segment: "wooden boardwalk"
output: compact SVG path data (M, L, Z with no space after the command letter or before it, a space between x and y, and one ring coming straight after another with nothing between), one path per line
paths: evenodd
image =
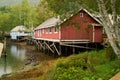
M3 49L3 43L0 43L0 57L1 57Z

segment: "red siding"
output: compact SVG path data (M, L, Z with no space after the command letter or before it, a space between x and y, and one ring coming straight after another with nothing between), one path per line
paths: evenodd
M96 21L90 16L85 12L83 11L79 11L81 12L79 13L77 14L62 24L61 39L64 40L84 40L85 39L90 40L91 43L93 40L93 26L90 24L98 24L98 22ZM103 35L102 34L102 29L100 28L94 28L98 30L95 30L95 34ZM95 42L98 42L102 40L102 36L98 36L96 37L95 35ZM83 17L80 17L81 14L79 14L82 13L83 13ZM101 38L98 38L99 37Z
M36 36L34 37L39 39L40 38L44 39L42 38L47 39L57 39L58 41L59 37L59 33L61 33L59 31L57 32L54 31L54 27L51 27L52 32L51 30L51 32L47 32L47 29L49 28L36 30L34 35ZM39 30L40 32L41 30L41 36L40 34Z
M103 41L103 37L102 32L103 28L100 26L101 27L97 27L99 26L95 27L95 36L94 34L95 39L94 42L102 42Z

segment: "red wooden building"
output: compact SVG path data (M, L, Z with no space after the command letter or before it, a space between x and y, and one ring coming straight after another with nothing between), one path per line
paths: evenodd
M89 12L85 9L80 9L79 12L74 15L73 14L70 18L63 21L60 21L60 19L54 18L54 17L47 20L36 28L34 31L34 39L36 40L49 41L47 42L59 43L59 45L61 45L72 46L73 48L73 44L94 43L101 43L103 40L102 33L103 35L103 27L100 21ZM50 48L49 44L48 47ZM79 46L74 46L77 47ZM56 26L57 24L57 28Z

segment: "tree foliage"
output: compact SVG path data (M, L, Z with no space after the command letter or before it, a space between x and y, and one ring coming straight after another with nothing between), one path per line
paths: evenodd
M99 10L101 15L103 25L106 31L107 36L111 46L112 46L113 49L117 56L120 58L120 18L119 20L120 16L119 18L119 12L116 5L117 0L110 0L110 7L106 7L105 1L103 0L97 0L99 6ZM109 9L111 10L111 14L112 18L111 19L108 15L110 14Z
M42 0L38 6L36 12L37 14L36 19L39 21L38 24L42 23L44 21L49 18L53 17L55 15L53 11L48 7L48 3L44 0Z
M65 13L77 10L78 12L79 8L84 7L82 8L86 8L93 11L99 11L98 5L97 4L97 0L45 0L48 2L48 6L56 13L61 15L62 14L67 14ZM111 0L104 0L105 3L107 8L108 8L108 11L111 12L110 1ZM120 2L119 0L116 0L116 4L115 2L116 6L116 9L119 14L120 14L120 8L119 10L120 4L119 6Z
M0 16L1 20L0 21L0 30L3 31L4 30L5 31L9 31L14 27L19 25L23 25L30 28L31 27L38 25L36 24L38 21L36 18L37 14L36 9L36 7L30 5L28 1L29 0L23 0L21 4L19 4L12 6L6 6L0 7Z
M68 12L72 12L77 11L82 7L88 8L89 5L89 9L92 8L93 10L97 10L97 8L96 1L94 0L58 0L60 1L54 0L47 0L48 4L49 7L55 11L55 13L59 14L61 14L59 15L64 14ZM92 1L92 5L91 3Z

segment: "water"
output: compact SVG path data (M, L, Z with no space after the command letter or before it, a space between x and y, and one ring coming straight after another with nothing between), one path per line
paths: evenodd
M7 56L5 57L6 56L2 56L0 59L0 76L4 74L7 74L15 71L19 69L20 69L21 66L24 65L24 61L26 57L26 53L27 49L24 47L18 44L7 44L6 48L6 52Z

